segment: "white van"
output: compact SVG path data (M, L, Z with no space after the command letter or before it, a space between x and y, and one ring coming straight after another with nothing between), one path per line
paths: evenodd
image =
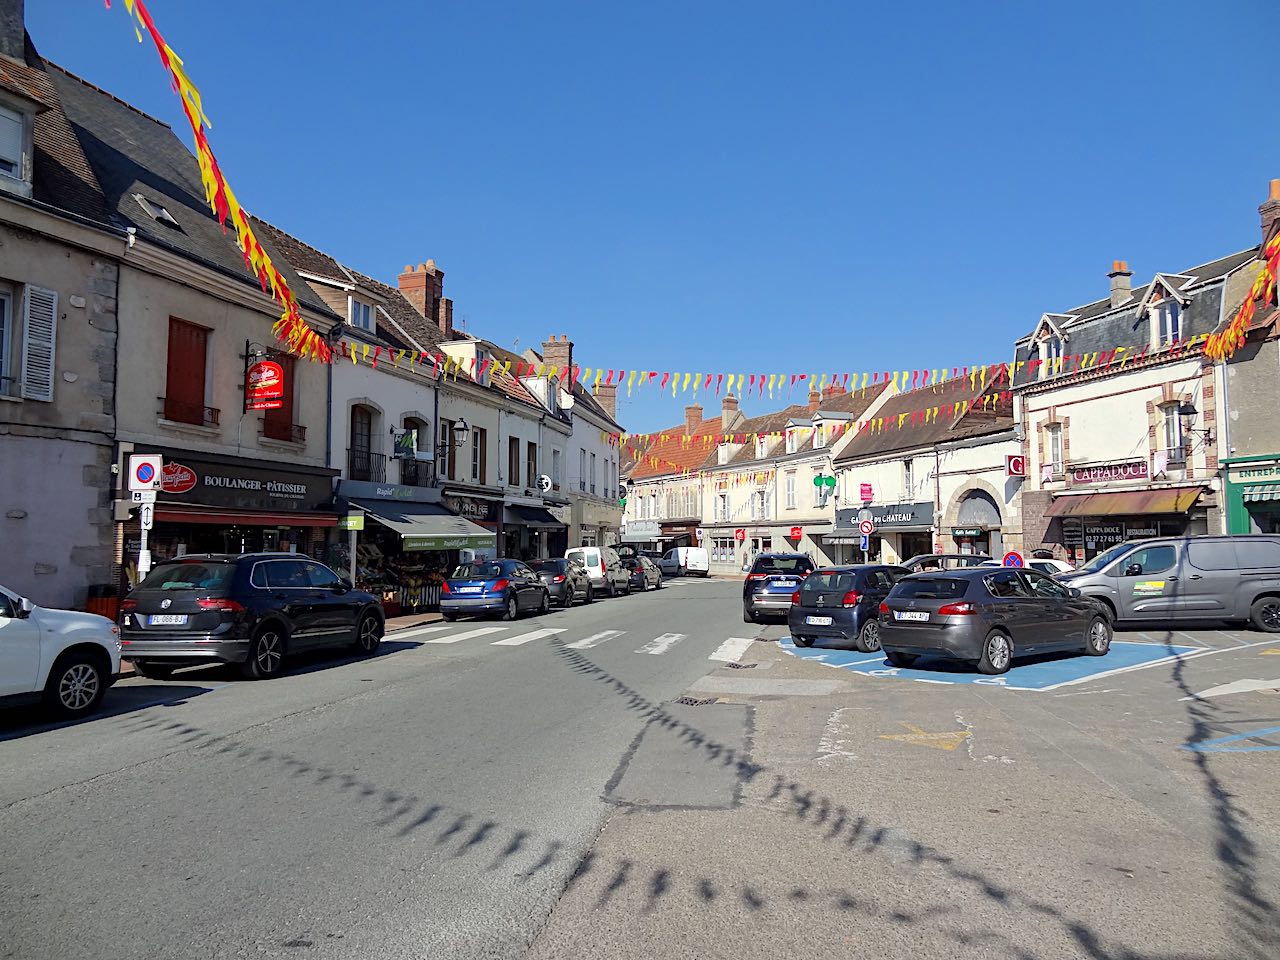
M602 592L611 598L620 594L631 594L630 572L623 566L617 552L609 547L584 546L570 549L565 553L565 559L574 560L581 564L585 569L595 592Z
M677 547L668 551L659 562L659 567L665 576L694 575L705 577L709 576L709 557L708 552L705 548L695 547Z

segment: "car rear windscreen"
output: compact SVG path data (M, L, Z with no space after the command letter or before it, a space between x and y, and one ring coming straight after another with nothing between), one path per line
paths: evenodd
M930 577L919 579L906 578L900 581L895 585L890 594L890 599L952 600L963 597L968 590L968 581L963 579L939 578Z
M479 579L483 580L494 579L503 576L502 566L497 563L468 563L457 566L451 576L452 579Z
M530 566L534 571L539 572L560 573L563 565L567 561L555 559L545 559L531 562Z
M568 556L576 559L585 566L592 567L598 566L600 562L600 557L597 549L572 550L568 552Z
M206 563L205 562L186 562L162 564L154 568L148 576L138 585L138 589L159 590L217 590L226 586L230 581L234 568L231 563Z
M813 563L806 557L763 557L757 559L753 568L752 573L769 573L800 574L807 573L813 569Z
M801 589L806 593L823 593L846 592L855 589L855 575L849 572L833 571L819 571L812 574L805 580Z

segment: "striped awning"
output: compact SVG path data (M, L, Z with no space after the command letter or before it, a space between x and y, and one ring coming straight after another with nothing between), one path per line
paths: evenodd
M1255 502L1280 500L1280 484L1257 484L1248 486L1243 489L1243 500L1247 502Z

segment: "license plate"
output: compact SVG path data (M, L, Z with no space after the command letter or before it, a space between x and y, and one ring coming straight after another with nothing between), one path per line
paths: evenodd
M828 626L832 624L832 617L811 616L807 616L805 620L806 624L809 625Z
M472 594L482 592L483 588L476 586L465 586L456 588L456 592Z
M929 621L929 613L922 611L894 611L895 620L904 621Z
M167 614L163 615L149 615L148 620L149 625L185 625L188 619L187 615L180 615Z

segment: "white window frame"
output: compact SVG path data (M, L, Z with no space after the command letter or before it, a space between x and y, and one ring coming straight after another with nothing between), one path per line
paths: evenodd
M1175 297L1171 297L1152 308L1152 330L1155 346L1159 348L1168 347L1181 338L1183 316L1182 303Z
M727 521L730 517L730 512L731 506L728 492L722 492L717 494L716 507L716 520Z
M797 430L793 429L788 429L786 433L786 454L794 454L797 449L798 441Z
M597 454L593 451L590 456L590 493L594 495L597 493Z
M13 163L16 168L13 172L0 168L0 176L19 183L29 183L28 165L30 121L26 113L0 102L0 116L13 121L17 127L17 157L0 157L8 163Z
M587 452L585 448L580 448L579 481L579 488L580 492L586 492L586 476Z
M7 286L0 286L0 396L20 396L20 384L14 370L14 353L17 340L16 333L17 324L13 306L17 300L14 289Z
M1062 426L1059 422L1045 425L1046 445L1048 456L1048 465L1055 476L1063 474L1065 469L1063 461L1063 445Z
M371 304L352 296L349 299L349 324L355 328L369 332L374 332L376 328L375 307ZM367 323L361 322L361 314L367 311Z
M905 492L908 499L914 496L914 464L912 459L908 458L903 461L903 479Z
M768 450L768 440L766 436L760 436L756 442L756 459L763 459L766 457Z
M557 449L553 449L552 454L552 477L553 489L558 490L561 483L561 452Z
M816 508L823 506L823 497L822 499L823 488L815 483L812 487L813 491L813 499L812 506ZM822 474L819 472L814 472L812 479L815 479Z
M1179 413L1179 404L1170 404L1160 408L1163 416L1162 433L1164 448L1170 462L1178 463L1185 461L1186 433L1182 417Z
M1037 344L1038 358L1041 362L1038 375L1040 379L1051 376L1056 371L1056 361L1062 357L1064 348L1062 339L1054 335L1049 335L1042 338Z
M790 510L796 509L796 472L791 472L786 474L785 483L786 508Z
M482 454L482 432L481 428L473 427L470 438L472 443L471 460L471 482L477 484L481 483L480 473L480 469Z

